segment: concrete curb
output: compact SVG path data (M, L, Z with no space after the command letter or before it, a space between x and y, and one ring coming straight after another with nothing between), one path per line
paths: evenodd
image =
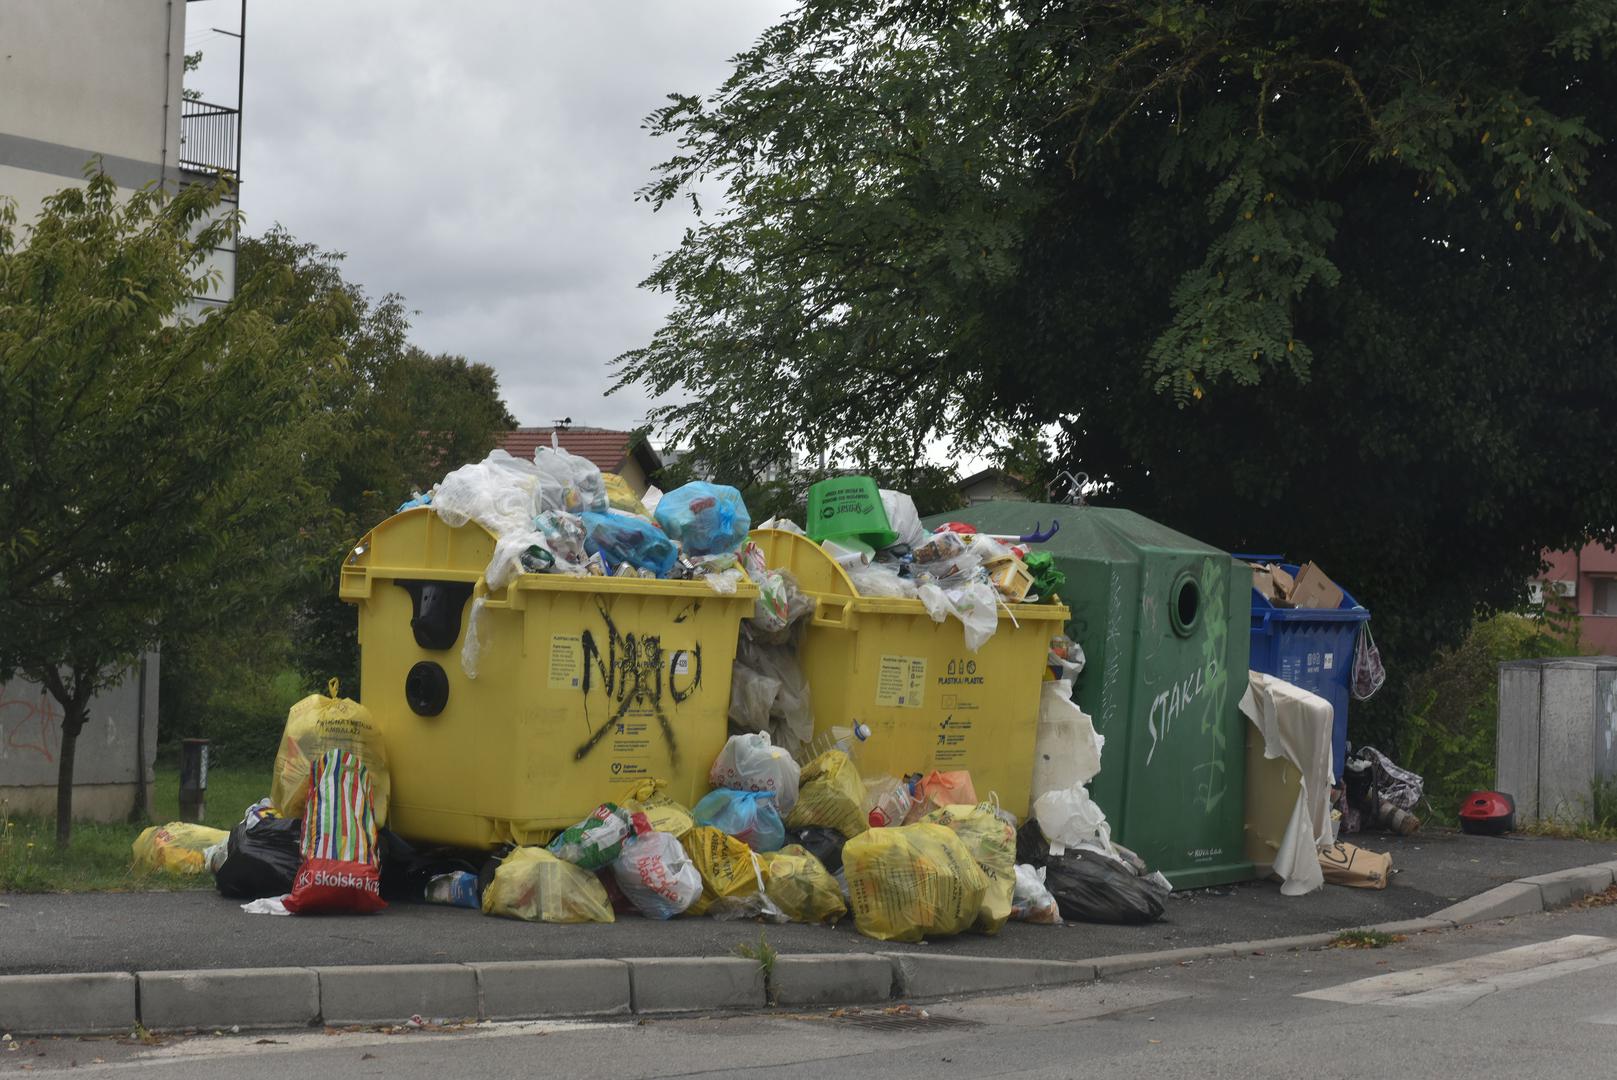
M1501 918L1543 912L1565 907L1587 895L1602 892L1617 880L1617 860L1527 877L1494 888L1434 913L1433 918L1461 925Z
M137 1025L171 1031L304 1026L314 1024L401 1024L417 1013L427 1020L528 1020L564 1017L615 1017L761 1009L768 1006L867 1005L903 998L920 1000L1093 982L1113 975L1205 960L1324 948L1336 937L1335 932L1067 961L952 956L912 952L780 955L769 967L731 956L149 972L0 976L0 1029L15 1035L125 1033ZM1554 910L1617 883L1617 860L1522 879L1492 889L1424 918L1379 924L1365 929L1404 934L1452 929L1474 922Z

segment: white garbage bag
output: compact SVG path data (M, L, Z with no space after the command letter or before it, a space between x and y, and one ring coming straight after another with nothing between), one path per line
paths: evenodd
M1043 793L1033 804L1033 813L1053 855L1061 855L1068 847L1095 846L1115 858L1117 854L1110 839L1110 829L1103 811L1095 804L1082 784Z
M1095 731L1091 717L1071 700L1072 682L1069 678L1042 682L1040 712L1036 733L1033 771L1032 794L1034 799L1048 791L1086 784L1100 771L1104 737Z
M880 488L879 493L890 527L898 536L898 541L914 549L924 543L928 534L922 525L913 498L904 493Z
M495 449L481 462L465 465L449 473L433 492L431 508L448 525L456 528L474 520L497 537L530 530L536 510L535 499L540 480L539 470L532 463L517 459L504 450Z
M789 812L799 798L800 766L785 750L773 745L771 737L767 732L731 736L711 767L709 781L717 788L774 793L776 806L782 814Z

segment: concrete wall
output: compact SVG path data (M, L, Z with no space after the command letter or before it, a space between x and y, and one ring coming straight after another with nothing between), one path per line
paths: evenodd
M0 191L33 199L26 203L19 197L21 215L30 216L42 190L53 191L80 177L90 157L105 155L107 171L125 187L137 187L174 169L179 150L179 124L185 27L185 4L177 0L0 0L0 164L9 167L0 179ZM16 177L16 170L44 174L47 179Z
M1515 798L1519 823L1544 820L1575 822L1589 820L1592 785L1617 778L1617 656L1569 659L1515 661L1500 665L1496 787Z
M139 665L117 686L91 701L88 719L78 739L75 763L75 817L82 820L122 820L131 810L138 779L136 737L139 724ZM18 680L0 686L0 796L11 813L54 815L55 791L61 746L61 706L39 685ZM145 743L137 755L150 783L157 744L160 659L155 652L146 658Z
M188 182L212 182L212 177L180 170L182 81L186 17L185 0L0 0L0 195L15 200L23 224L35 218L43 199L69 186L83 185L85 168L99 155L102 169L123 188L133 190L159 180L172 185ZM205 266L220 272L220 286L190 306L193 316L235 294L235 252L233 247L214 251ZM234 198L220 210L235 209Z

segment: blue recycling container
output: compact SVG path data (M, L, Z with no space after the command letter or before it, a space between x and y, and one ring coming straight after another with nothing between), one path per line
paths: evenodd
M1255 588L1251 591L1250 669L1276 676L1328 700L1333 708L1333 774L1340 783L1346 761L1347 723L1356 641L1361 627L1372 616L1345 588L1339 609L1279 608ZM1279 563L1285 571L1295 576L1300 568L1296 564ZM1255 558L1251 561L1277 561Z

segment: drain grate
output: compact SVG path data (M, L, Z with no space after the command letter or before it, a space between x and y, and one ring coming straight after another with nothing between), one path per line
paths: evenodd
M960 1017L936 1015L923 1015L918 1011L897 1013L872 1012L852 1013L829 1017L835 1022L878 1031L910 1031L943 1028L970 1028L984 1026L984 1022Z

